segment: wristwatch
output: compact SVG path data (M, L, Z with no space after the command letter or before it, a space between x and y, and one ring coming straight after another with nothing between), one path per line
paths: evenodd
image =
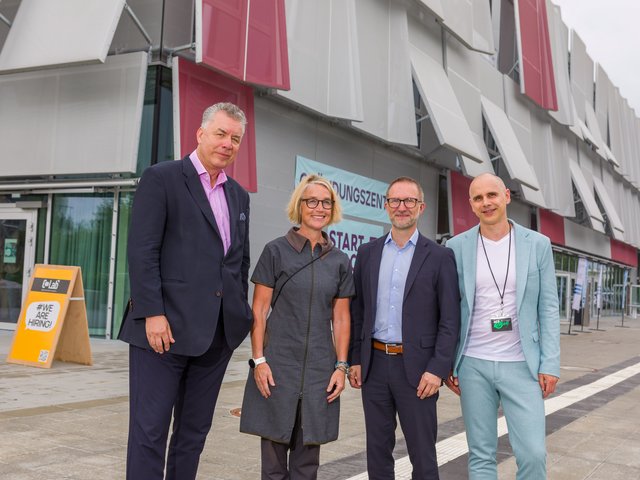
M266 359L263 355L263 357L255 358L257 359L250 358L248 362L250 367L250 368L254 368L259 365L263 363L266 363Z

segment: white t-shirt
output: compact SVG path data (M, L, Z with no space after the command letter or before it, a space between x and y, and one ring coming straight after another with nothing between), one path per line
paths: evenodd
M509 234L496 242L483 237L485 250L479 236L477 242L477 260L475 298L466 345L463 354L468 356L491 361L524 361L519 332L517 316L516 276L515 253L515 236L511 230L511 249L509 262L507 260L509 249ZM501 306L500 296L496 282L501 292L505 289L503 300L502 316L510 317L512 322L512 330L493 332L491 318L500 314ZM509 270L505 288L505 276L507 272L507 262L509 264Z

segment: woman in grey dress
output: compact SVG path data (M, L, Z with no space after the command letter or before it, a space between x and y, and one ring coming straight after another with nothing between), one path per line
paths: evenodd
M254 322L251 332L252 352L251 367L243 401L240 431L261 436L262 479L295 480L317 479L320 445L338 439L339 397L345 386L350 328L349 302L354 290L349 259L345 254L334 247L322 229L342 219L339 200L329 181L317 175L311 175L303 178L292 194L287 209L289 219L296 225L286 235L270 242L265 246L251 279L254 284L253 309Z

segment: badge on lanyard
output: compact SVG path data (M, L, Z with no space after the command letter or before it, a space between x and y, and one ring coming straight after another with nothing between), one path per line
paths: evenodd
M495 314L490 317L491 327L491 332L499 332L512 331L512 318L509 316L505 316L500 312Z

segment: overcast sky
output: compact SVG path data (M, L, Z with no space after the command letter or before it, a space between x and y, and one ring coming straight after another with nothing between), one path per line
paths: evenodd
M563 21L569 28L575 30L586 45L587 51L592 59L603 67L614 84L620 88L621 95L626 98L638 117L640 117L640 52L638 46L640 42L640 0L551 0L561 7Z

